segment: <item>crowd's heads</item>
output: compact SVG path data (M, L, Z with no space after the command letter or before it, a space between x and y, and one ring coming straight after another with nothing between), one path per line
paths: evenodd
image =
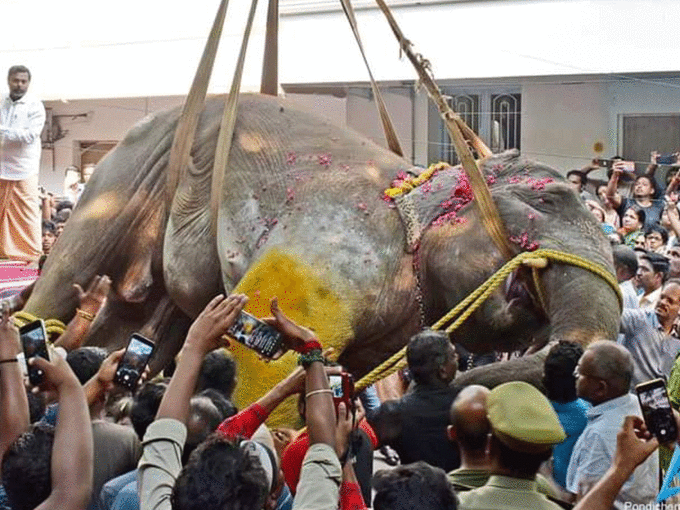
M634 368L632 356L626 348L608 340L600 340L590 344L581 357L575 372L577 379L577 392L578 396L596 405L626 394L630 389Z
M626 281L632 278L636 275L638 267L638 259L633 249L625 245L620 245L613 247L613 251L614 263L617 279L620 283Z
M51 221L43 221L42 226L42 249L44 254L47 255L49 254L57 238L57 231L55 223Z
M97 373L107 355L106 350L100 347L86 346L71 350L67 355L66 360L80 382L83 385Z
M54 441L54 427L39 422L13 442L5 454L2 461L2 481L12 510L33 510L49 497L52 489L51 478L51 465L52 449Z
M622 226L627 232L632 232L641 229L644 224L646 218L646 214L644 210L637 206L634 206L627 208L621 220Z
M443 382L448 383L454 378L457 365L457 356L454 348L449 339L448 334L443 332L426 329L415 335L409 341L406 354L408 366L414 380L417 384L434 384Z
M137 392L134 396L130 412L130 419L134 429L140 440L142 440L149 425L154 421L163 396L167 388L168 383L165 379L164 381L150 381L144 384Z
M577 343L565 341L559 341L556 345L551 348L546 358L544 365L544 373L543 382L546 389L546 396L551 400L560 403L567 403L577 399L576 388L576 379L574 375L574 371L583 352L583 348Z
M574 170L567 171L566 177L572 188L577 193L581 192L586 181L586 177L584 173L579 170Z
M236 383L236 364L231 356L227 353L225 349L217 349L207 354L202 363L197 384L197 393L206 389L213 389L218 391L228 399L230 399L234 390Z
M194 396L190 401L190 408L189 417L187 421L187 437L182 455L183 463L186 464L190 455L197 446L216 430L219 425L225 418L209 397L203 396Z
M487 398L488 417L492 430L492 454L499 468L511 476L521 478L534 478L541 464L550 457L554 445L564 441L566 435L551 404L541 392L527 382L515 381L499 385L490 392Z
M485 454L490 430L490 424L487 417L487 406L486 402L489 392L488 388L478 385L468 385L458 394L450 408L450 425L447 430L450 439L457 442L462 450L471 453Z
M647 250L656 252L668 243L669 235L667 229L660 225L656 224L645 229L645 237Z
M680 277L680 246L676 244L668 250L669 266L669 277L674 278Z
M173 510L262 510L271 487L265 471L258 457L247 449L216 434L211 436L197 447L180 473L173 488L171 501Z
M663 288L655 307L656 314L661 324L665 326L671 325L676 319L680 310L680 279L674 278L668 280Z
M644 289L645 293L651 292L659 288L667 278L669 266L668 259L660 254L649 252L640 257L637 274L637 284Z
M8 83L10 91L10 98L14 101L18 100L26 94L31 80L31 75L30 71L26 66L20 65L14 65L9 68L8 73Z
M633 186L633 190L634 196L639 198L646 197L652 197L657 195L659 191L655 179L649 176L645 175L641 175L636 178Z
M457 499L452 487L442 469L430 466L423 461L397 467L392 470L380 470L373 476L373 485L375 492L372 509L377 510L411 510L415 508L419 510L457 510Z

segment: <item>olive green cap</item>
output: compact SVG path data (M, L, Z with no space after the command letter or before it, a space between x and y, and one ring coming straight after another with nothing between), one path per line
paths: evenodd
M493 389L487 397L487 406L488 418L495 436L508 447L514 450L529 453L540 453L565 440L566 435L550 402L539 390L525 382L515 381L502 384Z

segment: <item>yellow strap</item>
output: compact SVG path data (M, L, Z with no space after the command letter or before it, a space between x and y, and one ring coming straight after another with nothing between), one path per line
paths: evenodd
M24 311L18 311L13 314L12 317L13 322L16 327L21 327L39 319L38 317ZM63 333L66 328L65 324L61 321L57 319L45 319L46 332L50 334L54 333L59 335Z
M252 0L249 14L243 37L238 59L229 94L226 101L219 133L217 143L213 169L211 189L211 219L212 233L216 235L218 212L222 197L222 186L228 163L237 113L240 88L247 47L257 5L257 0Z
M167 168L167 183L166 187L168 204L172 203L176 189L186 168L187 168L200 114L204 104L216 54L218 48L228 4L228 0L222 0L219 7L199 65L176 128Z
M618 282L613 274L607 269L580 256L549 249L540 249L533 252L523 252L508 262L432 326L433 330L438 330L461 314L445 331L449 334L457 329L491 294L497 287L501 285L510 274L521 265L529 261L542 258L552 261L571 265L585 269L604 279L609 286L614 290L619 302L619 308L622 309L623 300ZM406 365L405 355L406 346L357 382L354 387L359 391L382 379ZM541 303L545 307L545 297L538 281L537 275L534 271L534 280Z
M376 102L386 140L391 151L403 158L404 154L399 142L398 138L379 87L374 78L363 47L352 5L350 0L341 0L342 6L351 28L357 43L369 75L371 86Z

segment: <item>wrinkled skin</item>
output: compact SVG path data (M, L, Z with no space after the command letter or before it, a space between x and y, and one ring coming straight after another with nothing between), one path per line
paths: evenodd
M410 170L409 163L352 132L296 110L283 99L242 95L230 161L221 194L222 200L213 234L209 204L212 165L221 113L222 98L209 101L202 115L192 153L192 163L183 176L171 204L167 203L164 173L179 112L175 110L141 121L97 168L60 239L56 243L25 310L42 317L72 318L77 304L70 284L85 284L98 273L112 276L112 293L87 342L113 349L124 345L131 331L142 330L160 341L152 367L158 371L177 352L190 321L216 293L235 290L250 295L249 311L259 316L267 316L269 299L276 294L286 314L315 330L325 347L333 346L342 363L359 378L400 348L420 327L419 286L426 323L433 323L505 262L481 224L473 202L457 211L464 223L442 222L425 230L415 257L405 251L404 227L397 210L381 196L398 173ZM552 265L540 275L547 308L541 312L532 303L528 274L520 271L512 285L502 286L453 338L473 351L510 348L534 338L551 339L563 338L585 343L597 338L614 338L619 312L615 294L601 278L572 266ZM483 171L496 177L491 189L510 237L527 233L529 241L584 256L611 269L611 251L597 224L557 172L510 152L485 162ZM290 354L267 365L236 344L232 349L239 362L238 406L253 401L290 370L295 358ZM460 170L449 168L435 175L428 186L413 190L418 217L426 223L438 217L460 177ZM550 178L544 190L533 190L528 177Z

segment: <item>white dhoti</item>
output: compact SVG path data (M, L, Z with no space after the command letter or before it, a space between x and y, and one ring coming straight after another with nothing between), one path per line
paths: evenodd
M41 216L38 185L38 176L36 175L23 180L8 180L0 179L0 258L33 262L38 260L42 252Z

